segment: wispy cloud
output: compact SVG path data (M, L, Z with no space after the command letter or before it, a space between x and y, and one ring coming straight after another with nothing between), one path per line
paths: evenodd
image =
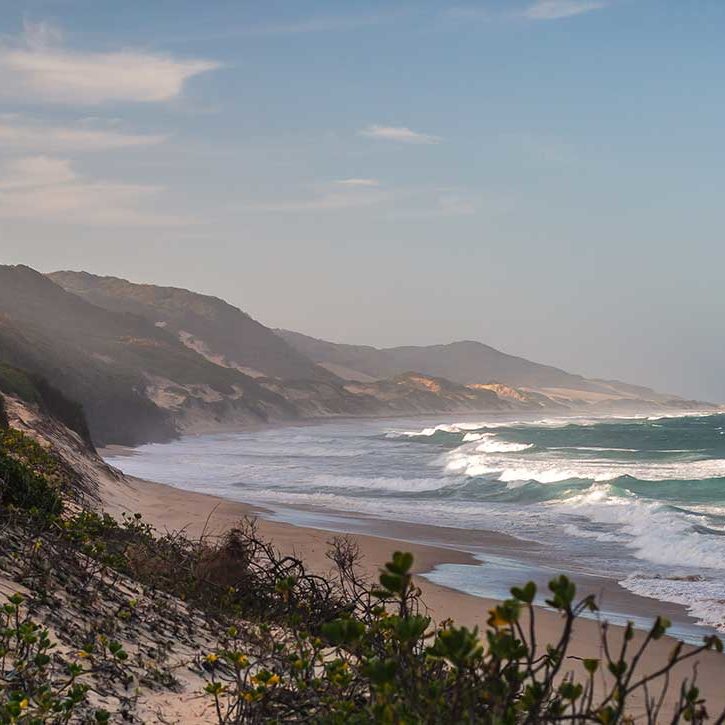
M126 133L120 131L98 128L86 123L62 126L40 124L24 118L0 116L0 148L6 147L15 150L51 152L65 152L70 151L87 152L144 147L158 144L164 141L166 137L162 135L150 135Z
M412 144L437 144L442 140L440 137L429 134L414 131L407 127L401 126L388 126L373 124L359 131L360 135L376 139Z
M338 180L334 183L344 186L351 187L376 187L380 186L380 182L376 179L368 178L349 178Z
M580 15L607 7L609 2L605 0L538 0L523 11L522 16L532 20L550 20L561 19Z
M147 203L163 190L156 186L118 183L86 179L75 170L70 160L41 155L13 159L0 167L0 219L22 219L40 222L65 223L89 226L137 226L156 227L190 223L190 220L161 214L150 209Z
M69 160L53 158L45 156L33 156L13 160L5 163L0 179L0 191L29 189L60 185L77 180L76 175L73 171Z
M185 82L192 77L218 68L219 64L210 60L184 59L132 50L113 52L85 52L66 49L61 42L61 34L54 28L45 24L27 26L21 39L14 43L6 43L0 46L0 95L58 103L95 105L110 102L159 102L172 100L182 93Z

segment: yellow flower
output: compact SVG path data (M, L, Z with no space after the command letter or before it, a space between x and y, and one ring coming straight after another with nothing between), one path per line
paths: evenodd
M249 665L249 661L247 657L241 653L236 653L235 657L235 661L238 666L242 668L247 668Z
M29 702L28 698L24 698L24 699L20 701L19 706L22 709L27 709L29 706Z
M213 653L208 653L205 658L207 662L211 664L215 663L218 659L218 655L217 655Z
M254 694L250 692L245 692L243 695L243 699L247 702L251 702L254 701Z
M509 623L508 619L503 616L499 608L497 607L488 611L490 615L488 620L488 624L498 629L505 626Z
M85 651L81 651L77 652L77 657L81 658L85 658L89 657L89 653Z
M279 676L280 675L274 674L268 679L268 684L270 685L274 685L279 684L281 680Z

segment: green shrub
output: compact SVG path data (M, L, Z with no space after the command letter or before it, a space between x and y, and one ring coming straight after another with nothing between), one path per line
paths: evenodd
M31 619L23 609L24 597L18 593L10 596L0 610L0 703L0 722L33 725L37 723L98 722L108 722L108 713L97 709L92 716L87 703L88 685L80 681L86 673L79 663L71 663L54 653L55 645L51 640L48 631ZM85 718L80 715L85 710Z
M626 628L623 643L615 649L603 624L601 659L583 660L577 674L568 654L574 621L585 611L597 611L593 596L576 601L574 584L563 576L551 580L548 604L562 616L562 633L557 642L543 647L536 641L534 598L537 590L533 583L512 590L512 597L491 609L486 635L448 622L434 628L429 617L420 612L419 592L411 578L412 555L396 552L379 577L380 586L355 600L361 605L354 614L324 624L319 638L297 628L285 640L277 633L260 638L240 637L235 627L229 630L216 651L208 653L202 664L211 679L204 692L212 700L219 723L266 722L372 723L481 723L492 725L555 723L632 723L632 701L638 696L644 697L644 713L638 713L637 721L655 724L663 721L703 723L707 718L706 708L693 681L682 683L673 712L664 713L663 704L672 670L677 664L710 649L723 651L718 637L706 637L702 646L685 653L680 642L658 672L646 674L637 666L646 647L664 635L670 623L658 617L641 644L632 651L633 625ZM595 686L595 679L602 670L610 674L605 686Z
M37 473L23 463L12 457L0 447L0 502L4 506L12 506L22 509L37 512L45 517L56 516L61 513L63 506L60 495L44 476Z
M24 577L49 601L54 588L62 586L79 622L73 642L84 662L111 687L128 688L129 667L139 666L122 642L137 642L142 619L136 594L131 600L118 580L140 583L144 600L162 592L153 629L165 642L195 630L201 620L218 636L218 645L196 659L195 666L206 681L203 691L221 724L276 722L429 724L468 723L503 725L554 723L705 723L708 714L694 679L675 684L673 668L707 650L723 651L718 637L706 637L700 647L687 649L679 642L654 673L642 671L643 652L666 634L670 622L659 617L637 644L631 623L615 643L605 623L600 625L601 645L584 661L570 654L574 624L582 614L598 611L593 595L577 599L575 585L563 575L550 581L547 605L561 616L561 633L552 644L537 641L534 583L511 589L511 597L492 608L484 633L448 621L436 626L427 614L412 575L413 556L396 551L373 586L358 572L359 552L351 540L336 538L329 554L336 571L325 578L310 573L298 558L282 555L258 536L253 522L244 522L220 540L191 540L182 532L159 535L136 513L119 522L107 515L84 510L53 521L40 532L29 524L20 540ZM73 693L73 707L84 708L85 690L65 672L65 689L57 689L61 676L33 675L31 683L16 684L19 660L27 670L27 658L17 643L27 633L37 654L46 655L48 637L36 626L21 630L18 609L6 608L6 621L0 659L13 650L0 691L0 723L16 713L33 704L57 710L60 694ZM34 507L47 495L28 486L23 490ZM100 616L98 608L111 601L113 617ZM50 716L35 722L64 721Z

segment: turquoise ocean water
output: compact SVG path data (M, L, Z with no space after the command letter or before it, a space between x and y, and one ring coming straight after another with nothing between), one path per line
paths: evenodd
M725 631L725 414L665 417L513 419L499 417L338 421L249 432L187 437L173 443L145 445L130 455L108 460L130 474L262 505L277 512L278 517L344 529L348 521L357 520L356 530L364 530L368 517L509 534L531 544L527 551L502 558L477 552L490 566L472 567L444 566L430 578L477 594L500 595L491 572L507 572L516 584L535 570L558 571L617 580L629 592L683 605L698 622Z

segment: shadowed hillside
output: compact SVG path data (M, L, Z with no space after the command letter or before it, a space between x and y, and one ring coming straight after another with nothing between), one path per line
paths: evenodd
M283 379L304 379L320 381L340 381L337 377L312 361L247 314L218 298L189 291L184 289L132 283L115 277L100 277L84 272L61 271L47 275L55 282L67 290L100 307L114 312L135 314L178 337L185 344L219 365L238 369L251 376L277 377Z
M186 417L201 415L234 417L241 422L262 422L272 418L295 417L295 409L277 395L263 388L239 371L215 365L162 329L135 315L108 311L66 291L46 277L27 267L0 267L0 361L45 377L65 394L83 404L96 443L135 443L172 438Z
M0 266L0 363L24 370L36 381L43 380L63 396L82 403L94 444L133 444L166 440L185 432L201 433L278 421L337 416L374 416L512 410L620 411L691 407L693 403L622 383L593 380L505 354L481 343L463 342L425 347L377 348L335 344L284 331L277 334L222 300L179 289L135 284L116 278L67 271L46 276L24 266Z

